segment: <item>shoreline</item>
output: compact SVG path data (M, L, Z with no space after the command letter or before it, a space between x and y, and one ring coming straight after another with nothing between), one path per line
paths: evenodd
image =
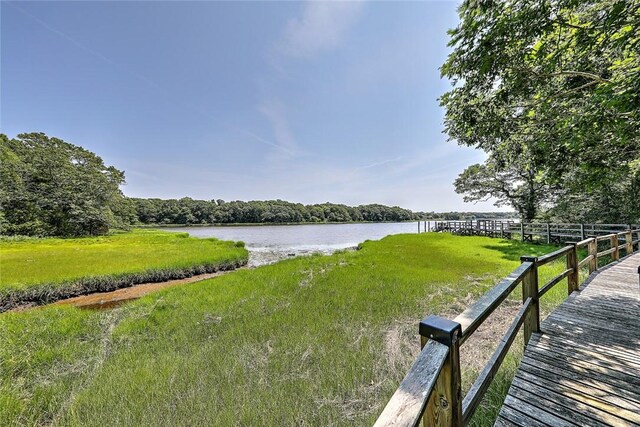
M78 308L103 310L117 307L127 302L138 299L146 295L169 287L182 286L214 278L240 270L251 269L280 262L289 259L317 254L330 255L339 250L357 250L357 246L328 252L317 251L307 252L298 252L294 254L287 254L283 251L269 251L267 259L263 258L257 264L251 261L251 254L255 256L257 252L250 252L248 263L232 269L223 269L208 273L196 274L188 277L163 281L154 281L136 284L109 291L87 293L54 301L46 304L28 303L13 307L3 312L18 312L38 308L56 305L71 305Z

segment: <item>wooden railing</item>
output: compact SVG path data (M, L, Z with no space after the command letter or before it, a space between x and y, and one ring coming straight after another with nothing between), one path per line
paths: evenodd
M608 256L608 263L619 260L622 251L626 255L638 250L640 245L640 230L626 230L622 232L587 238L575 243L569 243L560 249L539 257L521 256L521 265L452 321L432 314L419 323L422 349L416 360L377 420L374 426L418 426L422 420L425 426L462 426L467 424L475 412L521 328L522 328L525 347L534 332L540 332L540 298L566 277L568 295L579 289L579 269L587 265L590 274L598 269L598 260ZM486 365L463 398L461 386L460 347L521 283L522 305ZM566 269L539 287L538 268L565 257ZM583 259L578 260L580 255L585 255Z
M508 220L469 220L467 221L443 221L435 222L432 228L429 224L429 231L444 231L462 235L480 235L507 238L518 238L523 241L539 241L549 243L559 243L571 240L583 240L587 238L623 232L628 229L640 229L640 224L570 224L548 223L525 223Z

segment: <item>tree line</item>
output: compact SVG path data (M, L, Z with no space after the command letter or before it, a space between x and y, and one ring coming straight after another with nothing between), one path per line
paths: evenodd
M280 200L251 201L197 200L187 197L179 199L135 198L128 199L133 206L137 223L154 225L165 224L195 225L200 224L281 223L308 223L385 222L396 222L435 219L445 219L452 220L478 218L511 218L515 215L511 212L489 213L476 213L454 212L441 213L429 212L416 212L396 206L391 207L379 204L371 204L356 206L349 206L342 204L327 203L307 205Z
M196 200L187 197L179 199L171 199L167 200L151 198L135 198L129 199L133 205L138 222L142 224L220 224L243 223L307 223L371 221L376 222L417 220L421 218L420 214L396 206L392 207L377 204L363 205L355 207L339 204L328 203L307 205L280 200L250 201Z

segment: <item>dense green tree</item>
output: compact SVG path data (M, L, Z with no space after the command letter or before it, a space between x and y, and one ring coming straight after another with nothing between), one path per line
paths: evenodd
M119 187L124 181L124 173L111 166L106 166L100 157L89 151L56 138L49 137L42 133L29 133L10 139L4 135L0 136L1 185L0 198L3 234L74 236L104 234L113 225L129 222L132 215L131 206L127 206ZM122 214L125 218L119 218L115 214Z
M511 205L523 220L530 222L536 217L542 208L549 205L556 193L555 189L546 184L544 177L536 167L535 160L524 151L513 155L513 158L507 159L496 152L492 153L484 164L474 164L464 170L454 182L456 192L464 195L464 202L471 202L486 201L493 199L496 206Z
M143 199L133 198L128 200L135 208L138 223L149 224L194 224L217 223L285 223L328 222L378 221L399 221L416 220L423 217L408 210L397 207L390 207L382 205L365 205L354 207L338 204L329 203L310 205L306 205L279 200L257 201L232 201L221 203L214 201L194 200L190 198L183 198L179 200Z
M461 144L482 149L490 155L486 170L499 175L522 171L522 161L518 159L518 151L526 151L542 192L555 187L563 194L578 198L594 191L605 195L611 186L632 185L635 169L640 161L640 54L640 0L465 0L459 8L460 24L450 32L453 50L441 69L442 75L453 81L454 87L440 99L446 109L445 128L450 138ZM463 192L473 185L460 183ZM458 179L472 178L474 174L468 173ZM496 155L506 161L495 162ZM622 193L632 190L628 186Z

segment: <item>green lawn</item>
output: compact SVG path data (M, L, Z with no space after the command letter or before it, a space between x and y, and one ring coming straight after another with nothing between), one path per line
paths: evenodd
M223 268L232 268L246 263L248 252L240 245L215 239L199 239L189 237L187 233L175 233L147 230L136 230L131 232L93 238L63 239L32 239L20 241L0 241L0 308L17 304L22 301L47 302L66 296L93 291L109 290L146 281L157 281L183 277L196 273Z
M461 237L430 233L417 235L399 235L363 244L360 251L293 259L251 270L242 270L191 285L166 289L109 311L90 311L67 307L50 307L0 315L0 425L52 424L57 425L371 425L413 361L418 348L417 325L421 318L431 313L453 315L519 265L518 255L546 253L552 248L479 237Z

